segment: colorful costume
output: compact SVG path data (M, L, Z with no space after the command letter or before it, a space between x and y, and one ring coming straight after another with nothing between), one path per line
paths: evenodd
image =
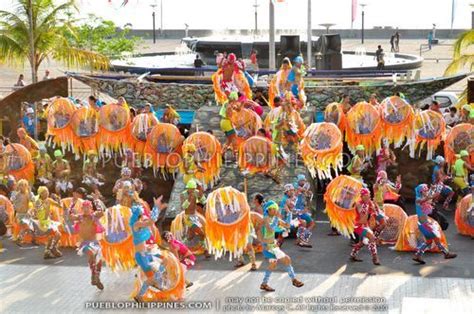
M357 254L364 245L367 245L372 257L373 263L376 265L381 265L378 259L377 250L376 237L380 234L381 230L377 227L373 232L369 225L369 220L371 215L376 217L377 222L384 220L385 216L382 211L378 208L377 204L370 199L370 191L364 187L360 192L361 198L356 204L355 207L356 213L354 225L354 233L359 237L359 242L355 244L350 254L352 261L362 261L357 258ZM368 200L361 199L365 196Z
M217 72L212 75L213 86L215 94L216 101L220 104L224 104L228 100L227 97L231 92L239 92L245 95L247 99L252 99L252 92L250 88L249 84L245 76L236 59L236 54L230 53L227 59L223 60Z
M297 287L302 287L304 284L296 278L294 270L291 264L291 260L289 258L277 245L275 238L275 231L279 226L280 222L281 222L277 215L278 209L278 205L273 201L269 201L264 204L264 219L260 231L263 248L263 256L270 262L269 268L265 271L263 280L260 289L267 291L275 291L268 284L272 271L276 267L279 260L285 264L287 273L292 281L292 284Z
M378 172L376 181L373 188L374 190L374 200L379 207L379 208L383 208L384 202L388 200L388 201L397 202L400 196L398 193L402 186L400 182L394 183L388 180L387 173L382 170Z
M365 102L359 102L348 111L347 116L346 139L349 149L353 152L355 152L357 145L364 145L367 154L370 155L381 148L382 131L380 115L376 108Z
M78 248L78 255L86 254L89 258L89 267L91 271L91 284L98 287L101 291L104 287L100 280L100 275L102 267L102 257L100 244L97 238L97 234L101 234L105 230L98 219L102 214L102 212L89 213L87 214L84 213L76 216L74 228L81 238L81 242ZM88 207L90 211L92 209L92 205L90 201L85 201L81 206Z
M416 150L419 148L419 152L418 156L421 156L421 152L426 144L427 152L427 160L433 159L433 154L443 139L444 139L446 126L445 120L441 114L432 110L426 110L416 114L414 126L415 134L414 149L412 144L410 150L410 157L414 158Z
M289 85L291 93L295 98L299 100L298 108L303 108L306 103L306 96L304 90L304 81L303 77L306 75L306 71L303 65L304 60L300 55L293 60L294 64L292 68L287 77L287 81Z
M60 224L58 221L52 220L50 211L51 207L51 200L47 198L43 198L43 195L49 195L46 187L43 186L38 189L38 195L34 201L35 223L35 231L36 235L46 234L47 238L47 242L45 246L44 259L54 258L61 257L62 255L58 248L60 237L60 233L58 228Z
M468 194L458 204L455 215L455 223L459 233L467 236L474 237L474 198L472 194Z
M283 98L290 89L290 86L288 82L288 76L292 70L292 66L289 58L285 57L280 68L280 69L272 79L269 85L269 104L271 108L274 108L274 101L275 97Z
M206 236L209 247L209 253L214 253L218 259L223 256L226 252L230 252L230 258L234 257L238 257L243 254L243 250L246 246L248 241L248 237L250 233L250 209L245 194L231 187L224 187L213 191L209 194L206 206Z
M443 182L449 177L445 173L444 169L445 165L445 159L441 156L437 156L435 159L436 166L433 169L432 180L433 184L436 188L437 192L439 193L441 197L445 199L443 207L447 209L455 193L454 192L451 187Z
M399 148L405 140L410 140L414 136L413 125L415 115L412 106L406 102L406 100L397 96L392 96L383 100L379 107L380 108L381 126L383 129L383 137L388 140L389 143L393 143L395 148Z
M443 252L446 258L455 258L456 254L449 253L448 248L441 243L441 235L439 225L433 223L428 219L428 215L432 213L433 207L431 203L431 199L429 195L430 191L427 184L420 184L415 188L416 198L416 214L418 218L418 227L424 238L424 242L419 245L413 259L420 264L426 264L422 259L424 252L432 245L433 241L442 253Z
M314 123L309 126L304 133L304 137L299 146L304 163L313 177L332 179L332 171L334 171L336 176L342 168L342 161L343 163L342 152L343 145L341 132L333 123L322 122L324 123Z
M468 172L466 169L466 164L467 162L463 159L467 159L469 157L469 153L465 150L460 152L459 156L456 160L453 167L453 182L459 190L459 191L461 195L466 195L469 191L469 187L467 178L468 174Z
M352 159L347 169L351 176L352 177L357 180L364 184L364 181L361 173L366 169L367 165L365 161L365 157L361 157L358 153L359 152L364 152L366 148L362 145L358 145L356 148L356 154Z

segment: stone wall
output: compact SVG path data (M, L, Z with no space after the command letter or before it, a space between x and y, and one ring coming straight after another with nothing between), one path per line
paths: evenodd
M213 85L197 84L155 83L144 81L139 83L134 79L127 80L97 79L93 77L78 75L74 75L73 77L99 91L107 94L114 98L123 97L132 105L139 106L149 102L156 106L161 107L168 103L174 105L178 109L194 110L214 103ZM315 106L319 110L323 110L327 104L339 100L343 94L350 95L352 102L356 102L368 99L371 93L376 93L380 99L390 96L397 92L404 93L408 98L409 102L413 104L424 99L464 78L465 74L452 77L435 80L402 82L397 85L392 83L375 85L368 84L361 86L357 84L351 85L340 85L314 86L309 81L305 89L306 95L311 106Z

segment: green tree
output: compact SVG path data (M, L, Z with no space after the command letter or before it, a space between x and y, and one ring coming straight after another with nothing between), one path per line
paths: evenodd
M472 72L474 68L474 55L470 49L474 44L474 30L470 30L461 34L455 42L453 46L453 59L446 69L445 71L445 75L453 75L468 68ZM467 103L467 86L461 95L460 101L461 105Z
M74 29L75 36L69 36L70 44L71 44L80 48L97 52L111 58L121 58L124 53L133 53L135 47L138 40L136 37L128 37L129 33L129 28L118 29L114 22L106 20L91 14Z
M74 0L69 0L57 6L53 0L15 0L15 9L11 12L0 10L0 62L11 64L23 64L27 59L30 65L33 84L38 81L38 70L42 62L47 59L52 59L62 62L68 66L89 67L96 69L107 69L109 65L109 59L102 54L73 46L68 38L75 36L74 28L71 24L71 11L77 11Z

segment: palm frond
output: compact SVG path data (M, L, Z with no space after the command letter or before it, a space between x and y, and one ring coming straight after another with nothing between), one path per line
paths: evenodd
M453 59L455 59L459 58L462 54L463 50L474 44L474 30L470 30L461 34L458 38L454 44L453 49Z
M12 64L23 64L25 57L25 47L17 42L15 39L7 34L0 34L0 62Z
M472 71L472 68L474 64L474 54L466 54L460 56L451 62L446 69L444 74L445 76L452 75L453 75L459 72L468 66L469 67L469 71Z
M80 67L91 68L97 70L108 70L110 62L109 58L101 54L94 52L69 46L67 42L63 41L60 49L60 47L52 53L54 58L63 62L68 66L73 67Z

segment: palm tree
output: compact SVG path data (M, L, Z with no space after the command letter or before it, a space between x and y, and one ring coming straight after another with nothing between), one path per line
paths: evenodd
M468 52L470 46L474 45L474 30L470 30L461 34L454 44L453 47L453 59L446 69L445 71L445 75L453 75L467 68L472 72L474 68L474 55L472 52ZM461 105L467 102L467 87L461 94L460 101Z
M55 5L53 0L16 0L16 6L13 12L0 10L0 62L16 65L23 64L27 59L30 64L33 84L38 81L38 68L45 59L52 59L62 62L68 66L85 67L90 67L94 69L107 69L109 64L109 58L100 54L71 46L67 36L74 35L74 28L71 23L71 19L66 19L72 9L77 11L74 0L69 0L59 5Z

